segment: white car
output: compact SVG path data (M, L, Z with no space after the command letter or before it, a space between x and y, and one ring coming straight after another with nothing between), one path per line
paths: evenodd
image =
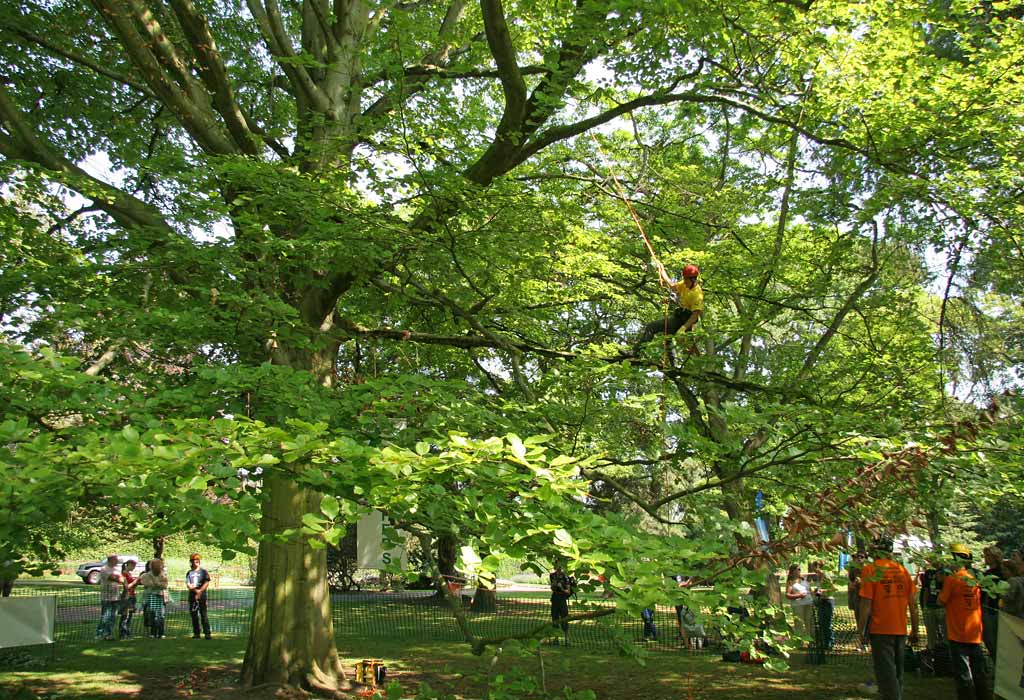
M77 568L76 575L82 578L83 582L89 584L97 584L99 581L99 572L106 564L106 559L88 562L82 564ZM144 567L145 563L143 559L137 555L131 554L118 554L117 557L119 567L125 562L131 560L137 563L136 571L140 572Z

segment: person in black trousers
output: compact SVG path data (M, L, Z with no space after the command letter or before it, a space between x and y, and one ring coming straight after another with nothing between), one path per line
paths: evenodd
M188 599L194 639L200 638L200 620L202 625L202 629L206 639L212 639L207 608L207 589L211 580L209 573L200 566L201 558L199 554L195 553L190 556L190 570L186 575L186 584L188 591Z
M551 610L552 624L561 629L564 637L563 643L567 646L569 645L568 632L569 625L567 620L569 613L568 601L572 594L575 584L574 580L567 575L560 564L556 564L554 569L549 575L549 583L551 591ZM555 644L559 643L556 638Z

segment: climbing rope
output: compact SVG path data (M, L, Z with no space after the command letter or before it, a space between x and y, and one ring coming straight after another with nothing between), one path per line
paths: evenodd
M659 268L664 268L642 224L640 219L625 192L613 166L606 156L599 142L594 134L590 134L594 142L603 164L613 180L617 193L627 207L638 230L652 258ZM664 280L659 276L659 280L662 286L665 286Z
M627 196L615 169L611 162L607 157L595 135L591 132L591 137L593 141L604 166L614 183L617 194L626 206L659 272L659 285L666 290L663 300L664 311L663 347L661 372L662 376L662 390L659 399L659 409L661 425L664 426L667 420L667 409L665 391L670 352L669 339L669 315L671 300L671 288L666 282L661 272L664 268L644 227L630 200Z

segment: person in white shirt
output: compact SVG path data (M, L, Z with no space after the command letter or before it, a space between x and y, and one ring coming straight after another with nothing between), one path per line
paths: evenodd
M801 622L804 634L809 637L813 636L813 606L814 600L808 584L802 575L799 564L794 564L789 569L787 584L786 596L790 603L796 616Z
M97 640L113 640L113 628L115 617L120 605L122 586L122 579L118 565L118 559L116 555L108 555L106 559L106 565L99 570L99 576L101 611L100 617L95 636Z

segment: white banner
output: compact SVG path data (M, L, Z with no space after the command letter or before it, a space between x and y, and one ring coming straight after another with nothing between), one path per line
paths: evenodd
M995 691L1003 700L1024 700L1024 619L1000 611L999 615Z
M381 569L398 562L403 570L407 566L405 547L400 545L388 550L383 550L383 514L379 511L372 511L357 522L357 559L359 568L374 569ZM404 538L405 533L398 531L399 538Z
M0 648L6 648L47 644L53 643L54 629L56 614L56 596L42 596L40 597L23 597L0 598Z

